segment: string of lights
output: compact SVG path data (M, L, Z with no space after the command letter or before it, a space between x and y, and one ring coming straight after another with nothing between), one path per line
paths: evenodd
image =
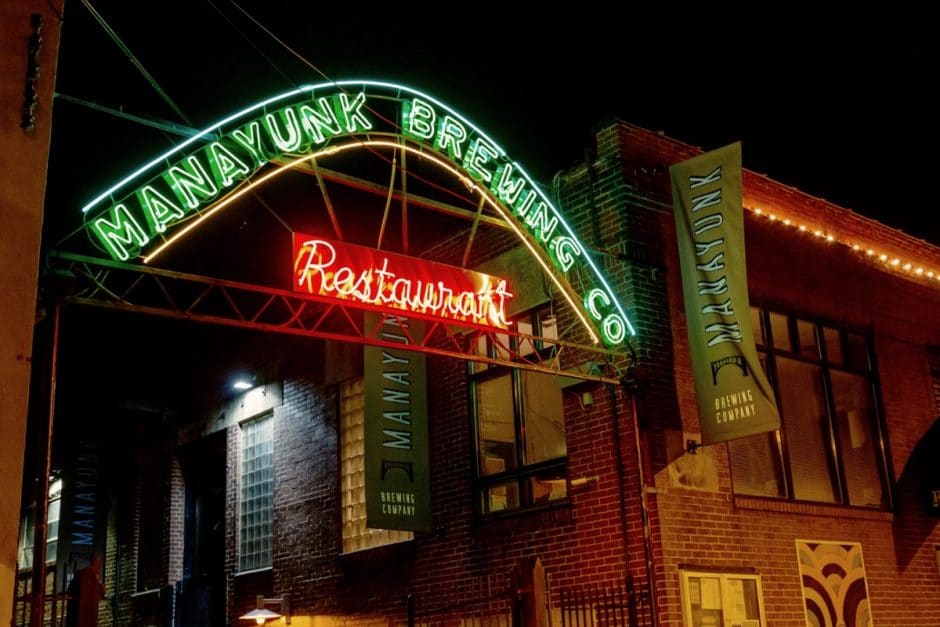
M839 232L835 230L805 223L774 211L752 206L746 208L755 216L811 236L829 244L844 246L886 271L893 271L906 276L925 280L933 285L940 284L940 271L933 269L927 264L911 259L905 259L893 252L875 246Z

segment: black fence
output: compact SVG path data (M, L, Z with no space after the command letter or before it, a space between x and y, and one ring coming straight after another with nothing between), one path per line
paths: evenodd
M560 589L559 594L560 624L551 627L652 627L651 610L647 593L639 591L629 583L595 584Z
M488 575L465 582L460 587L461 598L470 600L447 606L432 607L425 599L409 596L407 627L533 627L525 623L538 621L551 627L652 627L653 623L648 595L645 591L640 591L628 582L590 584L553 590L548 579L542 598L545 606L537 608L534 613L542 615L538 618L526 612L527 596L533 593L517 590L509 576Z

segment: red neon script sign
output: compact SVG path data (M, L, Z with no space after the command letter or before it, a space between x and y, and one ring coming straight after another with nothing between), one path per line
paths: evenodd
M294 232L292 236L293 248L293 290L300 292L355 303L370 308L408 312L455 321L504 329L510 324L506 319L506 305L512 295L507 289L506 280L455 267Z

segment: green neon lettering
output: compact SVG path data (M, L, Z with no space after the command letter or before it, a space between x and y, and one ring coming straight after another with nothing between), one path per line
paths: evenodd
M621 342L625 339L627 332L627 327L625 322L618 313L612 312L604 319L601 327L601 331L608 343L613 344L617 344Z
M594 288L587 293L584 298L584 303L586 308L592 317L597 321L602 320L603 315L597 306L597 300L601 301L604 307L609 306L611 301L609 296L604 291L599 288Z
M150 185L145 185L137 193L140 204L144 208L146 217L153 233L163 233L170 223L183 217L186 213L173 202Z
M491 186L491 189L502 202L511 206L515 203L521 193L525 183L524 178L520 177L516 179L512 178L514 166L512 163L505 163L497 168L496 174L494 178L495 185Z
M277 112L265 114L263 124L274 146L281 152L299 152L302 145L302 136L296 114L292 108L288 107ZM280 127L278 117L281 121Z
M525 223L533 229L537 230L540 239L544 242L548 242L551 238L554 231L558 223L558 218L553 215L550 219L548 207L544 202L540 201L525 219Z
M536 191L530 188L522 201L513 205L513 210L519 217L524 218L533 204L537 197Z
M134 250L147 244L149 238L139 224L135 221L130 212L124 204L117 204L110 209L109 213L113 220L109 220L107 216L100 217L92 221L92 230L107 249L113 258L124 261L130 257L128 246L132 246Z
M249 167L240 159L233 154L229 149L219 142L214 142L207 148L208 161L212 172L219 187L224 188L230 186L234 180L243 178L249 175L251 171Z
M352 103L349 102L348 96L344 91L338 94L338 104L337 117L345 121L346 132L353 133L359 130L372 130L372 124L361 110L365 103L366 97L364 92L358 93Z
M591 272L596 289L582 300L593 305L598 330L605 340L635 333L611 287L564 218L519 165L511 161L501 147L470 122L430 96L400 85L373 81L348 81L307 86L260 102L225 118L199 135L142 166L120 182L116 188L174 158L179 161L156 176L168 183L169 190L156 181L141 181L139 190L126 192L122 206L116 204L97 221L89 220L89 226L115 259L137 254L137 247L174 226L179 219L215 200L224 191L280 153L304 153L313 143L326 144L336 135L369 131L380 122L374 118L364 89L382 88L401 108L400 134L433 147L474 179L489 188L497 199L562 272L574 272L578 263ZM706 241L697 251L703 269L717 272L724 259L714 259L717 245ZM721 214L696 219L693 228L699 236L722 226ZM186 157L183 151L210 132L220 132L232 128L215 143L205 142L205 148ZM717 206L721 195L711 192L698 194L693 203L698 215L704 209ZM721 177L718 171L691 181L693 189ZM112 194L114 187L85 206L83 213Z
M213 181L195 155L191 155L176 165L172 166L163 177L176 195L178 200L184 203L190 209L195 209L200 205L200 200L205 201L213 199L218 191Z
M476 179L488 183L493 179L493 173L482 167L498 157L498 152L494 146L481 137L477 137L472 143L463 162L464 169Z
M325 140L342 132L342 128L330 103L324 96L316 100L316 108L308 104L302 104L298 108L301 124L309 139L317 144L322 144Z
M463 125L457 120L449 115L445 115L440 122L437 135L435 142L435 148L441 151L446 151L448 155L451 159L460 159L462 154L461 145L467 138L467 132Z
M553 240L550 250L552 258L556 265L563 272L567 272L573 265L577 257L583 255L583 250L579 243L573 238L566 236L559 236Z
M402 127L406 135L419 140L430 140L434 134L436 115L435 111L429 104L418 98L415 98L410 101L403 102L402 107Z
M256 120L236 130L231 133L232 139L236 142L250 154L255 163L256 167L263 165L267 161L266 152L261 142L260 123Z

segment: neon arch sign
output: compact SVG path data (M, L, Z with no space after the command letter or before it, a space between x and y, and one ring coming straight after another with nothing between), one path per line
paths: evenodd
M82 208L90 238L113 258L122 262L140 254L157 241L165 241L171 228L200 214L200 220L248 189L305 160L351 148L379 145L414 149L466 181L502 216L554 281L594 339L614 348L636 333L622 305L592 257L558 209L502 147L466 118L431 96L405 86L384 82L361 80L306 85L265 100L230 115L135 170ZM586 269L591 283L582 295L556 277L576 268ZM274 159L287 159L288 165L256 178L262 167ZM394 103L395 116L378 115L373 107L385 108ZM383 141L375 137L398 138L406 143ZM192 229L198 219L179 233Z

